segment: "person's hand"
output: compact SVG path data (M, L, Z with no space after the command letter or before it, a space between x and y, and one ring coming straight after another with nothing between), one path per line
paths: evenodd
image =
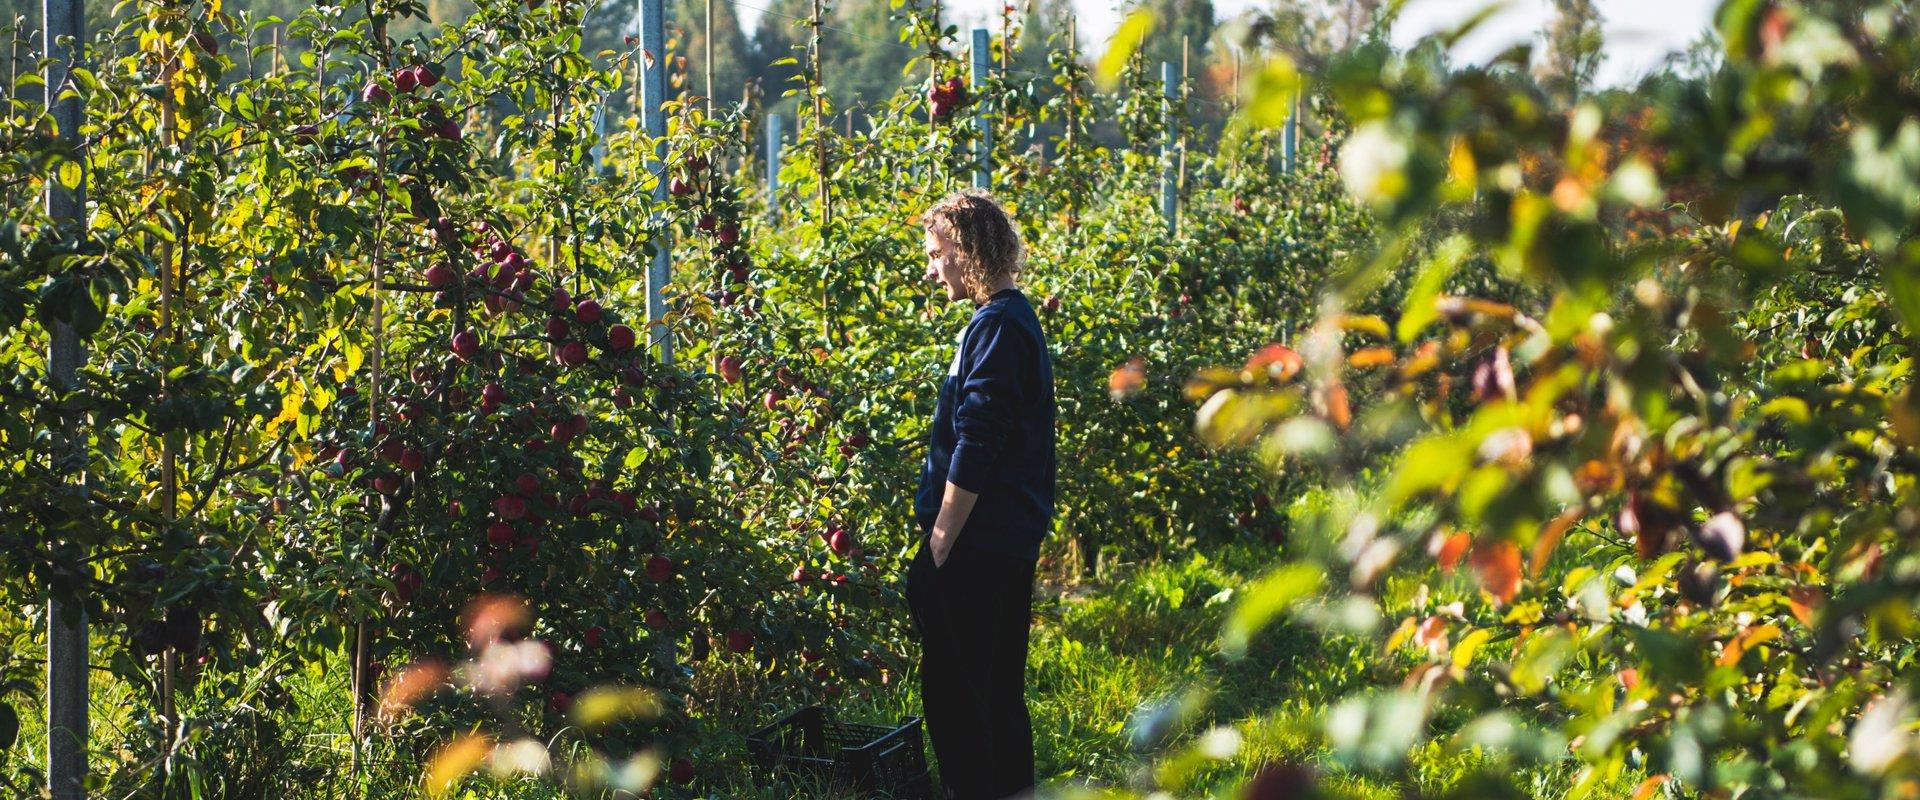
M931 554L937 569L941 567L947 559L951 550L951 538L937 534L932 537L930 544Z

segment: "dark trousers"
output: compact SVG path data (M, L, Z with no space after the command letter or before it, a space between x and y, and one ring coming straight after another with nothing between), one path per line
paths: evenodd
M1033 735L1025 697L1025 672L1036 565L992 552L955 548L943 564L936 566L926 539L908 569L906 593L914 626L923 644L920 671L924 720L948 798L955 800L997 800L1032 790L1035 783Z

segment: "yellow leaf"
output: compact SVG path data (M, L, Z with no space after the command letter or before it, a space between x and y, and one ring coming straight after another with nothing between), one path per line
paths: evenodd
M484 735L464 734L440 749L431 759L425 777L425 788L429 796L436 797L443 796L487 757L491 746L490 740Z
M268 422L265 427L265 434L270 437L280 425L296 423L300 413L300 409L306 398L303 381L293 381L288 392L283 396L282 407L278 415Z
M662 713L662 707L655 693L644 688L615 686L611 687L595 687L576 699L572 708L572 716L580 725L591 726L605 724L635 717L652 718Z
M84 177L84 172L80 164L75 161L63 161L58 168L58 181L65 188L71 190L79 188Z
M1390 653L1394 652L1411 640L1419 627L1414 617L1409 616L1403 620L1401 624L1389 638L1385 645L1385 652Z
M1454 667L1465 668L1470 664L1473 657L1477 652L1491 637L1491 632L1487 629L1476 629L1463 637L1453 651L1452 658Z
M1387 323L1379 316L1373 315L1341 314L1336 320L1336 324L1343 330L1365 333L1381 340L1390 340L1390 332Z
M1109 42L1106 50L1097 64L1093 76L1097 85L1108 92L1115 88L1119 74L1155 26L1155 15L1149 8L1139 8L1130 13L1119 25Z

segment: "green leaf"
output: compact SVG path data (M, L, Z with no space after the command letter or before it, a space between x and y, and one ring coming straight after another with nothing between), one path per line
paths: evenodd
M1267 61L1259 71L1254 74L1247 110L1248 118L1257 125L1270 129L1283 127L1293 112L1302 81L1294 63L1284 55L1277 55Z
M1223 634L1222 650L1232 656L1243 655L1252 635L1297 603L1318 591L1325 579L1324 568L1319 564L1300 562L1285 565L1269 573L1248 590L1230 613Z
M1470 242L1464 234L1455 234L1441 243L1422 268L1414 286L1408 294L1403 306L1404 311L1396 326L1396 336L1402 342L1409 342L1423 329L1438 317L1437 298L1446 281L1470 252Z

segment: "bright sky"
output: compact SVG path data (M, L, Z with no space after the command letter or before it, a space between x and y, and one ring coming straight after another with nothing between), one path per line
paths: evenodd
M1667 53L1680 50L1710 26L1718 0L1596 0L1605 24L1606 58L1599 71L1598 82L1605 86L1631 81L1658 63ZM1455 48L1458 62L1480 63L1515 43L1539 37L1552 20L1551 0L1507 0L1504 8ZM1455 23L1488 4L1482 0L1410 0L1391 38L1403 45ZM1072 0L1079 15L1081 35L1095 52L1118 24L1124 0ZM958 16L953 21L964 28L993 16L1006 0L946 0L945 6ZM1268 0L1215 0L1216 15L1222 19L1268 5ZM765 0L741 0L735 4L746 30L752 31L761 13L755 8ZM878 2L882 0L840 0L844 2ZM1017 6L1025 6L1024 0L1012 0Z

